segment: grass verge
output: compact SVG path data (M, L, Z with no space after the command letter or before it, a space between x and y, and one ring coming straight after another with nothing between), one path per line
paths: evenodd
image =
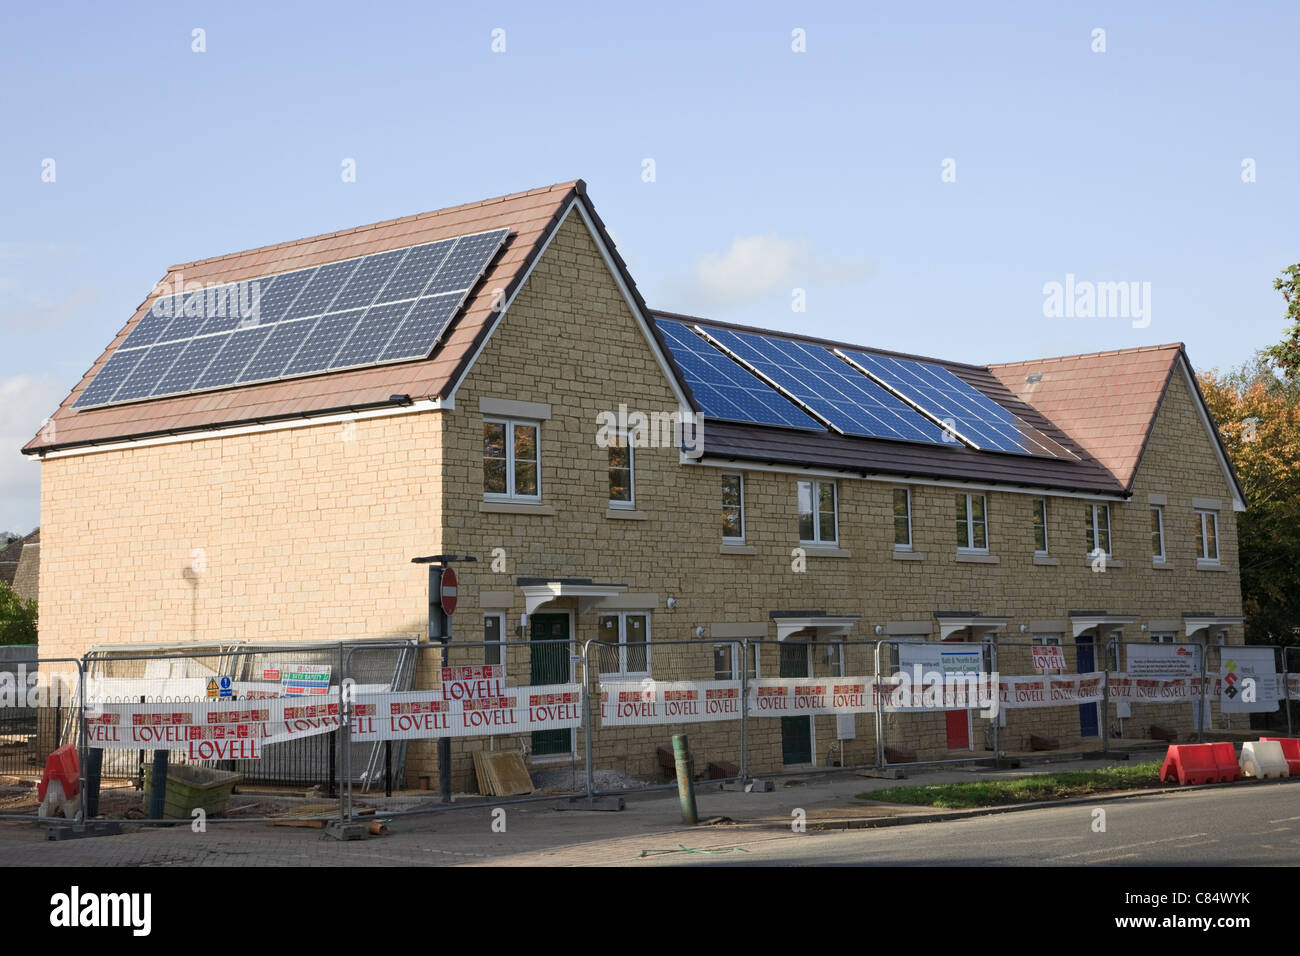
M921 786L900 787L858 794L858 798L864 800L911 804L953 809L961 809L1053 800L1111 791L1157 788L1162 785L1159 779L1160 761L1089 770L1055 772L1004 780L979 781Z

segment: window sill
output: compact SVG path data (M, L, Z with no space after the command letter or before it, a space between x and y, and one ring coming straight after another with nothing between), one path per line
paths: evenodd
M1108 570L1112 568L1122 568L1125 566L1123 561L1109 556L1104 556L1104 567ZM1084 561L1084 566L1091 568L1092 564L1097 558L1089 556L1085 556Z
M985 553L972 553L958 552L955 557L957 562L962 563L968 563L991 564L995 565L1000 564L1000 557Z
M1173 569L1174 565L1170 562L1166 560L1162 560L1152 559L1152 567L1155 569Z
M638 510L614 508L608 508L604 516L610 519L633 520L648 520L648 513Z
M757 546L738 543L733 544L723 543L720 548L720 553L730 555L756 555L758 552Z
M1054 558L1045 554L1035 554L1033 557L1033 564L1040 566L1059 566L1060 562L1059 558Z
M895 550L892 555L893 560L900 561L923 561L925 558L925 554L921 552Z
M493 513L548 516L557 513L554 505L549 504L497 501L482 501L479 505L479 513Z
M1219 562L1215 561L1213 562L1202 559L1197 559L1197 570L1201 571L1222 572L1228 570Z
M853 556L851 551L834 546L830 546L811 544L804 542L800 542L799 548L803 549L808 557L847 558Z

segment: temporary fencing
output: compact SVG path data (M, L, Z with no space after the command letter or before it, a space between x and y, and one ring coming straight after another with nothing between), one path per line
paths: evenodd
M1162 731L1201 738L1210 730L1245 726L1244 715L1299 696L1282 649L1186 643L1154 653L1141 642L1053 644L1039 641L800 638L630 642L550 639L439 643L377 640L304 645L239 643L96 649L81 660L21 661L40 675L59 673L66 689L37 713L23 737L29 774L61 743L75 741L85 768L92 751L103 778L142 786L157 753L166 752L168 766L192 765L239 774L241 790L317 795L319 802L302 807L303 818L353 820L367 813L388 816L530 800L593 801L604 796L674 786L673 736L688 735L698 779L724 784L761 777L918 763L966 761L1061 745L1108 748L1112 739Z

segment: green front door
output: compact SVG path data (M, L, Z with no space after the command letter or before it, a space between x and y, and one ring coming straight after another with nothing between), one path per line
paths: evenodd
M539 685L569 683L570 679L570 649L569 616L563 613L537 613L530 617L530 641L535 643L530 649L530 683L535 686ZM532 733L532 753L537 756L552 754L572 754L571 729L536 731Z
M813 762L812 749L812 716L807 716L781 717L782 757L784 765L809 764ZM809 645L805 642L788 641L780 645L779 676L783 678L809 678Z

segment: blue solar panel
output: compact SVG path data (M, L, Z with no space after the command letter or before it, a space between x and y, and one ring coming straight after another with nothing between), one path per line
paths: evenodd
M400 263L408 253L407 248L371 256L361 260L356 270L330 306L330 311L341 311L367 306L374 301Z
M114 395L114 402L130 401L149 397L158 380L167 373L174 361L184 349L186 342L172 342L150 346L142 360L138 363Z
M847 435L936 444L945 441L942 430L889 392L849 367L824 347L748 332L705 327L705 331L734 353Z
M379 361L384 348L400 326L406 314L412 308L413 302L403 301L372 307L354 329L351 335L334 356L332 367L342 368L372 364Z
M503 229L409 247L271 276L161 296L141 318L115 354L75 402L80 407L151 398L377 363L428 357L510 233Z
M243 383L278 378L304 342L313 325L313 320L305 319L275 324L257 352L244 368L236 381Z
M135 348L150 345L157 341L171 323L182 299L180 296L164 296L156 299L145 314L138 322L120 348L124 349Z
M705 417L738 422L823 430L823 426L781 395L696 334L685 323L660 318L656 323Z
M508 230L498 230L460 238L443 263L432 282L424 291L424 296L471 288L482 274L491 256L504 240Z
M285 319L292 319L317 316L327 311L336 295L358 266L358 259L321 266L315 270L305 289L301 292L293 306L285 313Z
M868 372L937 418L950 423L953 430L983 450L1065 458L1076 457L1056 442L997 403L947 369L930 363L845 349L843 353Z
M277 323L283 319L316 270L305 269L282 274L271 279L255 280L240 284L247 288L241 293L241 312L244 306L251 310L252 314L247 316L240 314L235 322L223 320L218 327L213 318L203 327L201 334L231 330L235 328Z
M269 279L231 284L211 289L205 301L206 319L195 335L208 335L231 331L237 328L276 322L280 316L272 314L267 305L272 299L272 292L286 276ZM284 294L292 296L294 289L291 283L284 289ZM173 330L168 329L168 334L171 338Z
M226 386L234 383L245 366L275 326L271 325L261 325L237 330L222 337L223 345L194 385L195 390Z
M312 373L330 368L334 355L365 312L361 308L345 312L328 314L317 320L294 358L284 370L283 374L289 376Z
M455 239L438 242L411 249L410 253L397 269L375 302L385 303L418 297L433 276L438 270L455 243Z
M406 315L402 324L380 354L380 361L391 361L426 357L459 307L463 297L463 292L443 295L423 297L417 300Z
M76 400L73 407L82 407L110 402L114 394L148 351L144 347L130 350L120 350L111 356L90 384Z
M186 340L195 336L206 320L206 297L208 290L201 289L184 295L181 307L165 330L155 339L155 344L172 341ZM218 290L212 289L213 294Z
M190 340L169 370L150 393L150 397L189 391L226 340L227 336L210 336Z

